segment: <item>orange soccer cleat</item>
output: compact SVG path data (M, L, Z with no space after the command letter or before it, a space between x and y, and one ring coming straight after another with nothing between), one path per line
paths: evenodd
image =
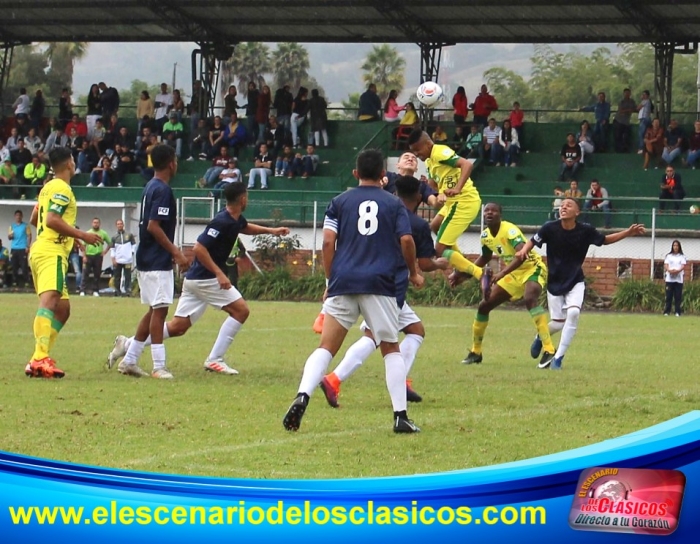
M50 379L51 378L63 378L66 373L57 367L55 362L51 357L46 357L37 361L33 360L28 363L25 368L25 374L29 377L37 377Z
M339 408L338 399L340 391L340 384L342 384L334 372L323 377L322 381L319 384L324 394L329 405L334 408Z
M325 316L325 313L321 312L317 317L314 322L312 327L314 332L318 334L322 333Z

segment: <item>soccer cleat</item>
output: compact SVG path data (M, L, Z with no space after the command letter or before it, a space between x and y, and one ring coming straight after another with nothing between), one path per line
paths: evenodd
M122 358L127 354L127 348L126 344L128 340L126 336L122 335L118 335L115 339L113 347L108 356L107 365L110 370L117 362Z
M139 378L143 377L147 377L150 375L136 364L125 364L123 360L118 366L118 372L124 375L131 376Z
M543 345L541 340L537 334L531 345L530 350L530 354L533 359L537 359L540 355L542 350Z
M555 353L545 352L544 352L538 364L538 368L541 369L545 369L550 366L554 358Z
M283 420L283 425L286 430L291 431L297 431L300 427L303 416L308 405L308 400L305 400L302 395L296 397L290 406Z
M334 408L339 408L338 398L340 391L340 381L335 386L332 381L328 376L324 376L319 384L329 405Z
M482 354L478 354L471 351L469 353L462 362L462 364L480 364L483 360L483 358Z
M493 272L490 267L486 266L483 270L482 276L480 280L480 285L483 297L483 300L487 300L490 296L491 290L491 281L493 277Z
M554 358L551 363L550 369L553 370L561 370L562 368L563 356L555 358Z
M325 313L321 312L317 317L314 322L312 327L314 332L318 334L322 333L325 316Z
M163 368L154 369L151 374L151 377L158 379L173 379L174 377L172 373L165 367L161 367Z
M393 432L398 433L403 433L407 434L420 432L420 428L417 427L412 420L396 416L394 422Z
M237 370L232 368L227 365L223 358L217 358L217 359L205 361L203 366L206 371L224 374L229 375L236 375L240 373Z
M30 377L45 378L49 379L52 378L62 378L66 375L61 369L57 368L53 359L49 357L46 357L37 361L33 360L28 363L25 368L25 374Z
M410 402L418 403L422 402L422 398L412 387L412 380L408 379L406 381L406 387L407 401Z

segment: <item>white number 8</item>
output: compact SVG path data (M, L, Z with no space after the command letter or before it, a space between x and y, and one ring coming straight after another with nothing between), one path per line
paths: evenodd
M376 202L371 200L368 200L361 203L358 210L359 216L358 222L357 224L359 233L364 236L370 236L377 232L378 228L378 221L377 216L378 210L378 206Z

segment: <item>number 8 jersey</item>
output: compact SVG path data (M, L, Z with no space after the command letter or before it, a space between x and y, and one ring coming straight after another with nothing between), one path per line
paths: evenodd
M397 276L408 274L401 249L400 238L405 235L411 235L411 228L407 210L400 200L379 187L369 186L358 186L334 198L325 212L324 228L337 233L336 250L329 279L328 296L370 294L397 297Z
M453 189L457 184L459 180L461 172L459 167L457 167L457 162L461 157L451 148L445 145L438 144L434 144L430 156L425 162L428 172L430 178L437 184L439 193L443 193L448 189ZM476 201L480 201L480 196L471 179L472 178L468 178L461 191L457 196L448 198L447 203L458 202L463 202L467 203Z

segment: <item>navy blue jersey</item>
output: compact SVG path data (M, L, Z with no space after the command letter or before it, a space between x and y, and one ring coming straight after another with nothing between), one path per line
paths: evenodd
M531 240L539 247L546 244L548 274L547 289L552 295L561 296L569 292L578 283L584 280L582 266L585 260L590 245L602 246L605 241L605 235L589 224L577 222L574 229L567 230L562 227L561 221L551 221L544 224Z
M436 253L429 223L425 220L415 214L409 213L409 217L412 233L416 248L416 258L432 258L436 256Z
M403 258L400 243L400 237L412 234L407 210L400 200L378 187L366 186L358 186L334 198L328 206L323 228L337 232L336 249L329 280L328 296L363 294L370 294L397 297L396 281Z
M170 241L174 241L177 214L175 197L171 188L168 184L159 179L154 177L145 186L142 194L139 227L139 243L136 253L136 263L139 271L173 270L172 255L156 241L152 234L147 231L148 223L152 220L159 221L161 227Z
M392 194L396 194L396 180L403 175L397 173L391 172L387 172L386 175L388 181L387 185L384 186L384 190ZM427 183L421 181L419 190L421 194L421 199L422 203L428 204L428 200L430 196L437 196L437 192L432 189Z
M226 262L232 251L240 232L247 227L247 220L242 216L235 220L225 208L217 214L198 237L197 242L206 248L214 262L222 271L226 271ZM186 274L186 278L192 280L203 280L215 278L215 274L210 271L195 258L193 263Z

